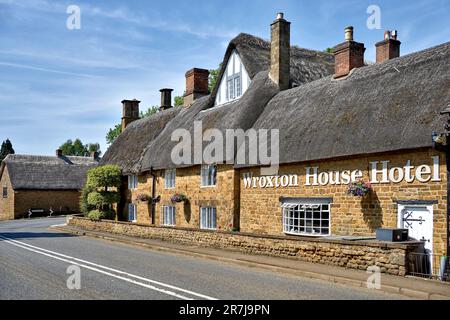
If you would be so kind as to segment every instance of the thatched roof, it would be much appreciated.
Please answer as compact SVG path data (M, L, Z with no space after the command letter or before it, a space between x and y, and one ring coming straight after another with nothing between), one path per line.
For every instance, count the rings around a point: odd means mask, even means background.
M442 131L445 118L438 113L450 103L450 42L426 50L377 64L355 69L350 76L342 80L335 80L330 76L293 89L281 92L272 99L254 125L254 129L280 129L280 163L288 163L408 149L432 146L431 131Z
M86 174L89 169L98 165L98 162L91 157L75 157L71 156L59 158L55 156L40 156L11 154L5 158L0 167L0 178L3 173L6 165L12 186L13 190L81 190L86 181Z
M165 125L179 113L184 108L180 107L177 107L162 111L150 116L130 123L109 148L102 158L100 162L101 165L110 164L118 165L121 167L124 174L132 173L136 173L136 168L139 164L144 151L154 138L155 139L165 127Z
M223 66L233 50L237 50L252 79L250 87L240 99L227 105L214 107L215 91L209 96L197 100L188 108L171 109L134 123L127 128L105 154L102 163L114 163L122 166L124 173L188 166L172 164L171 154L176 143L170 140L175 129L184 129L192 134L195 121L202 121L203 131L213 127L223 132L227 129L278 129L280 134L280 164L427 147L432 147L431 131L441 131L445 118L438 113L450 103L450 43L445 44L381 63L354 69L347 78L336 80L332 78L332 64L327 63L331 55L302 49L292 49L291 80L302 85L280 92L268 77L269 59L269 42L243 34L232 40L225 56ZM223 162L229 160L224 153Z
M262 112L267 104L274 95L278 93L278 88L269 78L267 72L260 72L254 78L249 88L243 97L237 101L220 107L213 108L209 108L211 104L210 97L205 97L197 101L190 107L185 109L176 117L166 125L166 127L156 139L152 141L144 153L139 171L147 171L152 167L155 169L159 169L188 166L194 164L201 164L201 162L196 162L193 155L189 164L174 165L172 161L171 154L173 149L180 142L176 141L171 141L172 132L178 129L183 129L188 131L191 137L194 137L194 122L201 121L203 132L209 129L218 129L224 138L226 129L239 129L246 130L252 127L254 122ZM228 159L233 164L234 156L234 151L231 158L226 159L226 153L225 151L221 161L225 163ZM191 150L194 151L194 138L191 141ZM204 148L210 142L202 144Z
M290 73L290 80L291 86L298 86L321 78L334 73L334 56L330 53L306 49L295 46L291 46ZM251 79L259 72L269 70L270 64L270 42L248 34L242 33L231 40L225 53L222 65L220 70L218 79L221 79L233 50L237 51ZM218 84L212 93L214 97L218 89Z
M128 126L107 151L102 159L101 164L116 164L121 166L124 174L135 173L155 168L173 167L171 159L171 151L175 143L171 141L171 134L176 129L185 129L192 132L194 121L203 120L203 129L216 128L221 130L239 128L246 130L251 127L261 113L266 104L278 91L267 76L270 60L270 46L269 42L247 34L240 34L231 41L225 54L219 79L223 73L228 60L233 50L237 50L254 83L241 99L233 103L213 109L214 103L215 91L210 95L196 101L188 108L173 108L134 122ZM291 83L300 84L315 80L332 73L334 69L334 60L331 54L295 47L291 47Z

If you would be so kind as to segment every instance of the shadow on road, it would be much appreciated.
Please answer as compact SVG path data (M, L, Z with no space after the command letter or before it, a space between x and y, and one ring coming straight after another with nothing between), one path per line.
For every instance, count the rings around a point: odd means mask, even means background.
M18 240L19 239L24 239L43 238L60 238L77 237L76 235L64 233L39 232L0 232L0 236L7 238ZM0 237L0 241L5 240Z

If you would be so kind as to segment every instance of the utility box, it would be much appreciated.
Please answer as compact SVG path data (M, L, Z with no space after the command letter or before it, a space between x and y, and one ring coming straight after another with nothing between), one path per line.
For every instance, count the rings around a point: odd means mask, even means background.
M380 228L376 230L376 239L380 241L397 242L408 241L408 229L394 229L384 228Z

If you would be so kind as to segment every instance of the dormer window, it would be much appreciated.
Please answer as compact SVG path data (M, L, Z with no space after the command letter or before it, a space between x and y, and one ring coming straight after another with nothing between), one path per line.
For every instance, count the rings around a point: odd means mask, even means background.
M248 88L250 84L250 79L246 70L236 50L234 50L231 54L228 60L227 66L220 81L220 83L216 97L215 105L217 106L225 104L231 102L240 98L245 92Z

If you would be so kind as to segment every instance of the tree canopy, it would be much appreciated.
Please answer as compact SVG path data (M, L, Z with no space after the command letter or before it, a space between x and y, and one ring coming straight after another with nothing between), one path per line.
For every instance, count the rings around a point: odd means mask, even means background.
M4 160L5 159L7 155L16 153L15 152L14 149L13 149L11 141L9 139L5 139L7 140L3 141L1 146L0 153L0 162Z
M62 151L62 154L68 156L88 156L93 152L98 152L99 155L101 155L101 152L99 143L93 143L83 144L80 139L76 139L73 141L69 139L59 147Z

